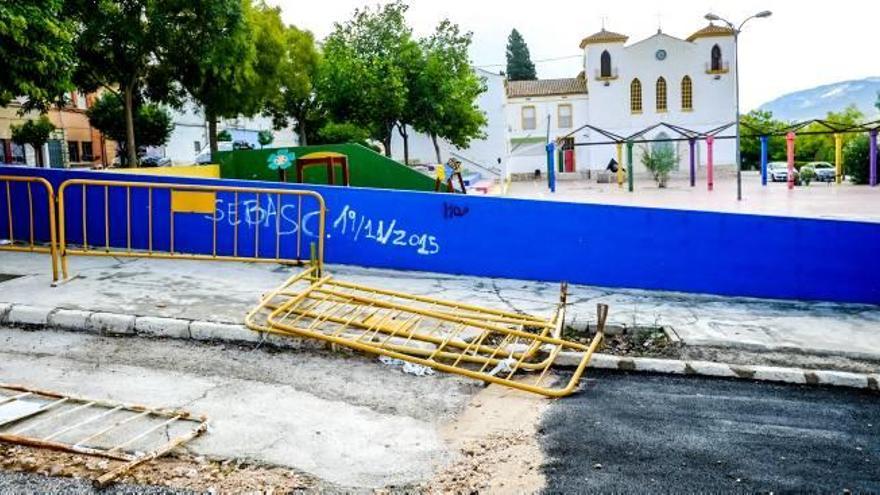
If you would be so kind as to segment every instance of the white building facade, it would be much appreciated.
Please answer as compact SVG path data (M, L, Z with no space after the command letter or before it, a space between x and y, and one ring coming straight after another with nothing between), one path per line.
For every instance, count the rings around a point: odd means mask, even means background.
M583 70L577 78L529 81L509 81L506 88L507 101L505 107L508 136L508 157L506 161L506 175L546 172L545 142L567 136L565 150L557 155L562 162L558 169L564 172L605 169L612 158L617 160L617 146L599 144L614 140L596 130L582 127L587 124L617 136L628 137L652 126L663 123L696 131L707 132L732 123L736 119L735 54L733 31L727 28L710 24L683 40L661 32L630 45L627 36L604 30L584 38L580 46L583 51ZM735 163L735 145L733 139L716 139L713 152L714 164L732 167ZM689 145L687 141L668 141L665 146L674 146L678 156L679 170L686 171L689 166ZM659 127L643 134L642 139L676 139L682 136L667 128ZM645 172L639 157L655 144L638 144L634 145L634 168L636 172ZM705 140L698 140L695 151L696 163L700 169L705 166L707 157ZM718 135L732 136L736 129L731 127Z

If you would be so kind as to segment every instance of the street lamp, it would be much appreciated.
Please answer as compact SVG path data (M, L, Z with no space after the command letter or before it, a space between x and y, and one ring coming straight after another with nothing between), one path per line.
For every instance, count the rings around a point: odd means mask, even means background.
M750 20L756 18L766 18L772 15L772 11L766 10L757 13L743 20L737 27L731 22L713 13L709 13L705 15L705 19L710 21L719 21L725 23L729 28L733 30L735 53L735 69L736 107L736 148L735 152L736 160L737 196L738 201L742 199L741 159L740 140L740 110L739 87L739 73L738 64L739 60L738 51L738 37L744 25Z

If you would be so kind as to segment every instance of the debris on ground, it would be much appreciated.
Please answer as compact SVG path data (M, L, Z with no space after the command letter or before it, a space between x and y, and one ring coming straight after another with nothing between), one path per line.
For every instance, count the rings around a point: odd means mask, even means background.
M118 482L142 485L157 485L198 492L225 493L256 492L286 492L317 489L319 482L308 476L287 468L257 464L242 460L226 459L214 459L183 453L170 455L138 467L126 474L119 477ZM57 476L96 480L117 462L83 455L4 443L0 442L0 470L33 473L48 476Z
M618 356L641 357L652 357L681 359L683 346L680 341L673 341L662 327L612 328L606 329L605 337L599 352ZM567 326L564 333L565 337L578 342L587 343L592 339L595 333L592 329Z

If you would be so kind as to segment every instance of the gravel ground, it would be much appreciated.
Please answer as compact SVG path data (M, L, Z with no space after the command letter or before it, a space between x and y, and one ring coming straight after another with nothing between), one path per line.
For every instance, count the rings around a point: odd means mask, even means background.
M191 494L196 492L149 485L116 484L103 489L96 489L88 480L62 477L52 477L29 473L0 471L0 494L12 494L31 493L77 495L99 494L104 495L154 495L177 494Z
M772 384L763 382L594 371L579 394L552 403L538 430L547 460L544 466L547 493L622 492L742 492L880 492L880 403L876 392Z

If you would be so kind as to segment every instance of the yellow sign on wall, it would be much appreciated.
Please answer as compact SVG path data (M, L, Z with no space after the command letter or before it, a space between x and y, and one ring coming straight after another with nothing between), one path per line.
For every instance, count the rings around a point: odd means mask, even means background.
M200 192L171 190L171 211L177 213L202 213L213 214L215 210L216 193L212 192Z

